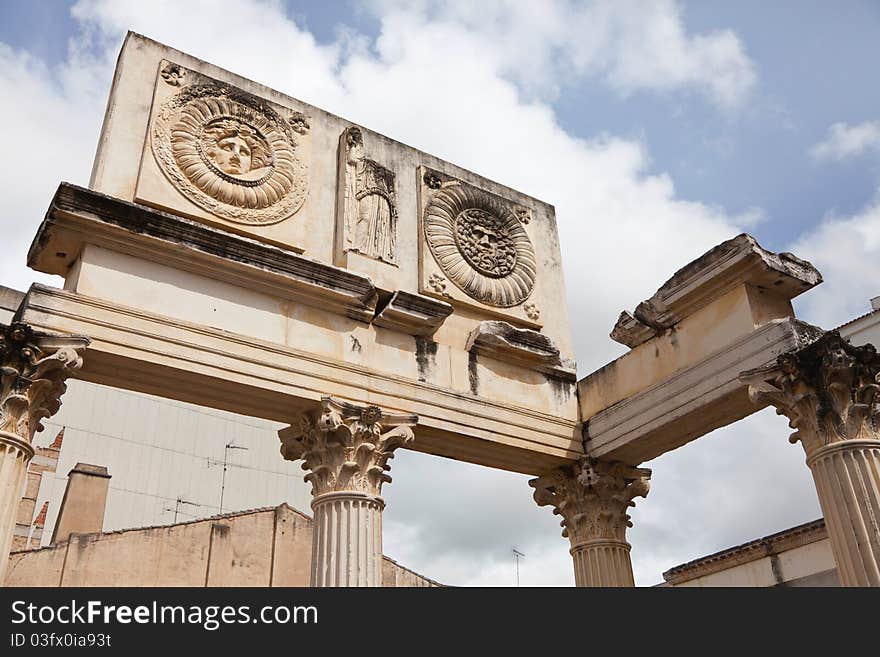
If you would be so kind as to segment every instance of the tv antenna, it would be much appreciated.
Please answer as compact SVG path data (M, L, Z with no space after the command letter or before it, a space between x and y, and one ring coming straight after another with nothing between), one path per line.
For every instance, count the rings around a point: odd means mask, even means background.
M191 502L178 497L176 500L175 508L173 509L174 513L174 524L177 524L178 514L182 512L180 512L180 507L183 503L183 505L197 506L201 506L200 504ZM190 514L184 513L182 514L192 517L197 517ZM171 511L171 508L166 507L165 511Z
M225 491L225 479L228 466L228 454L229 450L243 450L247 451L248 447L238 446L231 441L225 445L224 454L222 479L221 480L221 492L219 510L219 514L223 514L223 503Z
M518 587L520 586L519 565L520 559L524 559L526 555L518 550L514 547L512 550L515 559L516 565L516 582L517 582L516 586Z

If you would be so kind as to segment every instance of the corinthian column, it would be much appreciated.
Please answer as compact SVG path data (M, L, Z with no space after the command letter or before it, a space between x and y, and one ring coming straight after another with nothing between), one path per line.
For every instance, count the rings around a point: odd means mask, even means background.
M529 484L535 489L534 498L539 506L553 505L555 514L562 516L563 537L569 537L574 565L576 587L633 587L634 581L630 556L631 545L625 540L626 529L632 526L627 509L634 506L633 498L648 495L651 471L617 462L606 462L585 458L579 465L562 468L546 476L531 480Z
M34 453L32 442L34 434L43 428L41 420L55 415L61 404L60 398L66 389L65 380L73 370L81 366L82 360L78 352L87 346L88 338L53 336L35 332L26 324L16 322L8 326L0 324L0 586L4 580L10 546L12 542L16 511L19 504L28 464Z
M800 442L806 454L806 462L812 472L841 582L845 586L880 586L880 384L880 358L872 344L854 348L836 332L827 332L801 350L779 356L775 365L742 373L739 380L749 384L749 395L754 402L775 405L778 414L788 416L790 428L796 429L789 442Z
M376 406L359 406L324 396L317 410L303 415L291 426L279 432L282 456L289 460L303 459L303 469L310 472L304 478L312 484L313 499L311 505L314 513L311 585L318 587L382 586L382 536L381 515L385 505L381 495L382 484L391 482L389 461L397 448L407 445L414 440L412 428L419 421L416 415L389 415Z

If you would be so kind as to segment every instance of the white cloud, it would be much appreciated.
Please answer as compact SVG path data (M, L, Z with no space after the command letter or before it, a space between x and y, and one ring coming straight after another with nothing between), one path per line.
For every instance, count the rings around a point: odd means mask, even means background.
M755 68L738 37L728 29L702 34L688 34L683 23L681 8L672 0L599 0L592 2L575 2L567 0L544 0L538 10L534 4L513 0L473 3L450 0L435 2L403 0L388 0L378 4L384 13L409 14L421 23L429 19L440 30L445 26L477 36L481 45L480 59L487 60L525 89L540 91L545 95L586 76L599 77L623 95L644 91L663 92L694 88L724 110L740 108L757 81Z
M861 155L869 151L880 151L880 121L867 121L856 125L850 125L841 122L832 124L829 129L825 140L813 146L810 152L815 159L840 160Z
M522 2L425 5L411 9L397 3L376 6L381 32L373 43L348 30L334 43L324 46L286 17L279 2L228 0L220 12L214 2L83 0L73 10L81 28L67 65L53 72L23 54L0 48L0 85L16 90L15 101L0 104L0 118L15 128L12 147L21 158L2 164L9 195L4 201L3 227L11 245L0 271L3 283L23 287L34 274L23 269L26 247L59 179L86 182L115 58L125 30L133 29L555 204L557 210L576 352L585 373L623 351L606 337L619 312L651 294L672 272L760 215L756 210L737 218L717 207L678 198L670 176L652 172L643 143L602 134L588 140L575 138L559 126L550 104L540 100L541 81L565 75L599 75L621 93L698 89L726 108L741 102L754 82L753 67L733 33L686 34L675 3L542 3L540 12ZM395 483L388 489L387 552L432 577L455 584L509 584L514 573L510 550L515 545L528 555L523 568L524 583L566 584L572 581L570 558L555 515L534 505L525 477L404 453L394 460ZM634 535L635 553L655 570L676 564L695 543L667 544L666 552L654 550L651 531L668 531L668 521L657 521ZM659 497L652 513L671 519L678 512L654 492L635 513L636 524ZM657 468L655 492L679 470ZM637 565L642 585L659 580ZM752 531L745 516L738 527L748 539ZM703 513L713 513L714 497L701 506ZM749 468L748 455L738 467Z
M797 240L790 248L792 252L811 261L823 273L824 283L796 300L798 315L827 329L833 328L854 317L868 312L870 299L880 294L880 189L873 198L861 211L850 217L829 216L817 227Z

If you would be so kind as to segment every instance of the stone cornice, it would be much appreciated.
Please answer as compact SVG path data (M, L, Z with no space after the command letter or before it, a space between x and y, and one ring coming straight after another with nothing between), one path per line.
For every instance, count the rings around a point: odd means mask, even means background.
M626 529L632 526L627 509L636 505L633 500L637 496L645 497L649 493L651 470L643 468L636 468L623 463L598 461L594 459L584 459L579 465L559 469L548 475L530 480L528 484L535 489L533 496L538 506L554 506L554 514L562 516L563 537L569 537L573 550L590 541L603 540L625 542Z
M28 325L18 320L9 325L0 324L0 433L10 434L28 443L32 441L34 434L43 428L41 421L55 414L61 405L61 397L66 389L65 379L82 365L81 351L89 344L89 339L83 336L60 336L35 331Z
M576 364L561 357L559 350L549 337L537 331L518 328L504 321L483 321L470 333L466 346L467 351L512 363L542 372L556 378L570 382L576 382Z
M647 461L718 428L749 415L755 411L754 405L749 399L746 386L738 379L744 367L761 367L774 362L780 354L801 348L817 337L815 327L795 319L782 319L769 322L689 368L673 375L587 418L584 427L585 452L592 457L636 463Z
M743 372L739 380L749 385L749 397L756 403L773 405L779 414L786 415L795 431L790 438L791 443L800 441L809 458L822 448L842 441L880 441L880 356L872 345L852 346L835 331L823 332L816 327L816 339L801 349L780 355L772 365Z
M448 316L452 314L453 308L451 304L425 296L402 291L396 291L387 304L374 318L373 324L418 337L428 337L434 334Z
M38 271L65 276L85 242L165 263L223 280L236 281L246 287L327 309L367 322L372 320L378 293L368 277L315 261L293 252L196 221L118 199L62 182L57 191L28 253L28 265Z
M407 446L414 440L412 428L418 423L418 416L386 413L376 406L361 406L324 396L319 408L302 414L291 426L279 431L281 455L288 460L303 460L302 468L308 472L304 479L311 483L314 497L344 492L360 493L375 497L380 497L382 485L391 481L388 462L397 448Z
M808 262L788 253L774 253L762 248L752 236L744 233L722 243L679 270L650 298L640 303L634 313L622 312L610 336L616 341L633 348L671 327L700 308L739 285L746 284L770 290L776 295L789 300L822 282L821 274Z

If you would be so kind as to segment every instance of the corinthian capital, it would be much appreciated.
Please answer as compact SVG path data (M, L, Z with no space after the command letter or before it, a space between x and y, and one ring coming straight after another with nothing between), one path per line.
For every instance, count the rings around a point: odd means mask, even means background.
M315 497L328 493L348 491L359 492L378 497L381 493L382 484L391 482L389 461L397 448L410 444L414 438L412 428L419 421L417 416L384 413L378 406L361 406L323 396L319 409L301 415L290 427L279 431L282 455L288 460L304 460L302 468L310 472L303 478L312 483L312 492Z
M14 321L10 326L0 324L0 432L14 435L30 444L36 431L44 429L40 421L55 414L60 407L62 394L66 391L65 379L83 364L80 353L89 343L89 339L82 336L59 336L35 332L29 325Z
M836 442L852 440L880 440L880 357L873 345L854 346L845 341L835 330L824 334L805 348L779 356L774 366L742 372L740 380L749 385L749 395L753 402L773 405L778 413L789 417L789 426L795 430L789 439L792 443L800 441L808 456L822 447Z
M639 496L644 497L649 493L651 470L643 468L637 468L618 462L606 462L593 459L585 459L577 465L559 469L550 474L529 481L530 486L535 487L534 499L539 506L553 506L555 514L562 516L563 536L569 538L573 547L595 539L625 541L625 530L632 525L626 509L635 506L633 499Z

